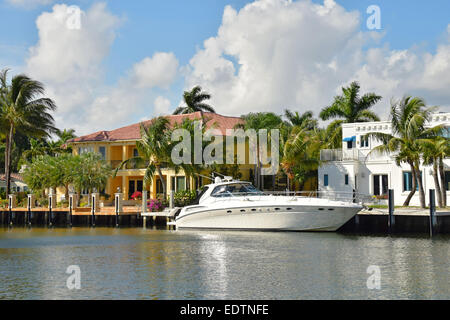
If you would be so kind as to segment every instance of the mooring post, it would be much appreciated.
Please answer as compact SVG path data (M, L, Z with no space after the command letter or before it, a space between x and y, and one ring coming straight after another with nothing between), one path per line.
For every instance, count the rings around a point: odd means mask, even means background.
M145 230L146 226L147 219L146 215L145 215L148 210L147 203L148 191L144 190L142 193L142 212L141 216L143 217L143 227Z
M69 196L69 217L68 221L71 228L73 224L73 211L74 207L76 207L78 201L78 197L77 193L70 193Z
M169 204L169 208L172 209L174 208L174 192L172 189L170 192Z
M435 223L436 225L435 216L436 211L435 196L435 191L434 189L430 189L429 191L430 201L430 214L429 219L430 233L430 237L432 237L435 233Z
M394 209L395 205L394 200L394 191L393 189L389 189L388 192L388 203L389 209L388 224L389 232L393 232L395 227L395 222Z
M119 215L123 208L122 205L123 194L119 192L117 193L115 193L115 221L116 227L119 227Z
M8 197L8 207L9 211L8 220L8 225L12 225L13 223L13 219L12 214L13 216L12 209L16 207L16 195L14 194L10 194Z
M56 194L54 192L53 188L50 188L49 199L49 220L48 222L49 226L52 226L54 221L53 212L53 208L56 208L57 202L56 198Z
M31 225L32 217L32 210L35 206L35 196L32 194L28 194L27 197L27 215L26 224Z
M91 215L92 219L91 223L92 227L95 227L95 214L98 210L99 212L99 193L92 193L91 198Z

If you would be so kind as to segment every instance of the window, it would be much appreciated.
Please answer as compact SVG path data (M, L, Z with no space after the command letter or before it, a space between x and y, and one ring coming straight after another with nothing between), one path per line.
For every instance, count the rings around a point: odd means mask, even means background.
M216 187L216 188L212 191L211 196L216 197L230 197L234 195L238 196L239 195L246 195L250 194L259 195L263 193L251 184L247 183L246 184L242 183L232 183L234 184L229 184Z
M324 186L328 186L329 184L328 178L328 174L325 174L324 177Z
M367 136L360 136L361 146L361 148L368 148L369 146L369 137Z
M388 192L388 175L374 175L373 178L374 195L386 195Z
M347 173L345 176L345 185L348 185L349 183L349 176Z
M106 147L102 146L99 147L99 152L101 156L102 160L106 160Z
M411 191L412 189L412 174L410 171L406 171L404 172L403 173L403 191ZM419 187L416 179L416 191L418 191Z
M93 147L79 147L78 150L78 154L81 155L85 153L90 153L94 152L94 151Z
M353 147L353 140L351 141L347 141L347 149L352 149Z
M186 180L184 176L179 176L181 177L176 177L176 191L182 191L186 190Z
M133 157L138 157L139 155L138 149L136 148L134 148L133 151Z

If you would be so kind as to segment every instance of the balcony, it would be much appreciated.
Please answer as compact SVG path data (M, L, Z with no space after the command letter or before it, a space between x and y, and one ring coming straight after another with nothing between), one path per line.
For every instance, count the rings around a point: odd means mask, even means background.
M364 156L359 149L349 149L345 150L341 149L324 149L320 151L320 160L323 161L357 161L361 160L365 158Z

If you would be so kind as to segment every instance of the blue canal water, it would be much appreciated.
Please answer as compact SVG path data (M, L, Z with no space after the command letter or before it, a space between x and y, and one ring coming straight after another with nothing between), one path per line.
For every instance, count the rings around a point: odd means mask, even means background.
M450 299L449 263L450 237L442 235L430 240L427 236L374 236L331 233L237 232L198 231L181 231L133 228L128 229L94 228L51 229L43 228L0 229L0 299ZM80 289L67 289L67 279L72 275L65 272L70 265L80 266ZM380 272L380 289L369 289L367 283L372 274L367 272L368 266L376 266Z

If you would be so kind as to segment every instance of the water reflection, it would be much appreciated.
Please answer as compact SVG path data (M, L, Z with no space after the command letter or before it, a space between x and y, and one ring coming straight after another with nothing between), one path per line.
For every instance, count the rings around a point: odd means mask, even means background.
M18 229L0 229L0 299L250 299L448 299L450 295L450 284L448 277L450 238L441 236L432 240L425 237L392 237L345 235L333 233L284 233L185 231L98 228L48 229ZM69 265L79 265L81 269L81 290L68 290L66 286L67 275L66 270ZM368 290L366 284L368 276L366 268L370 265L378 265L381 270L381 290Z

